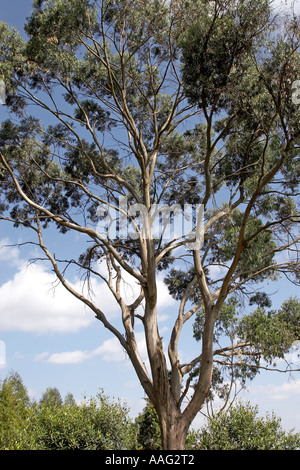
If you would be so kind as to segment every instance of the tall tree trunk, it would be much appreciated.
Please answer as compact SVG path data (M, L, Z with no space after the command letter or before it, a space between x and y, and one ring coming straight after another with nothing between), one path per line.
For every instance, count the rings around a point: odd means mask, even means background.
M184 450L186 446L186 442L187 434L189 426L188 423L183 421L180 412L174 408L170 410L170 407L166 407L166 409L160 411L159 415L161 434L162 446L163 450Z

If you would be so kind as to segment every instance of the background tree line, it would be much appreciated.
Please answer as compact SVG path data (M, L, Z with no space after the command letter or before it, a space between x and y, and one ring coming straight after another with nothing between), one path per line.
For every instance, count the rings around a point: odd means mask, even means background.
M129 408L119 400L112 399L100 391L95 398L85 398L79 405L70 392L63 400L57 388L47 388L38 402L31 399L19 373L12 372L0 382L0 450L161 450L161 437L158 416L152 404L148 400L143 411L134 420L129 417ZM273 415L263 418L258 416L258 409L248 404L239 403L217 417L211 419L198 431L192 430L188 433L186 448L204 450L300 450L300 434L283 430L280 419Z

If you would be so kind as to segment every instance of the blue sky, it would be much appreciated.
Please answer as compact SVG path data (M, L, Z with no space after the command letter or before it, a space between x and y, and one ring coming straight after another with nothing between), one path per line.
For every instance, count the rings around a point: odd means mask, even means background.
M126 400L134 417L144 406L144 393L127 358L117 342L94 317L93 313L87 310L60 286L54 288L55 278L48 266L40 261L29 265L28 260L37 256L37 249L31 245L18 248L10 245L29 239L25 231L13 229L2 222L0 230L0 339L6 347L6 364L0 367L0 378L4 377L12 370L19 372L32 397L38 399L47 387L58 387L63 397L69 392L73 393L76 399L80 399L85 395L94 397L101 388L108 395ZM274 411L283 421L284 426L289 429L294 427L300 432L300 373L290 376L278 373L261 373L240 397L258 405L261 413ZM1 0L0 19L21 30L25 20L31 10L31 0ZM159 307L162 332L170 333L173 301L169 296L166 288L160 278L159 283ZM109 316L117 321L118 310L103 285L99 283L94 285L96 297ZM274 307L279 306L282 301L290 295L300 295L285 282L281 281L269 287L274 294ZM199 344L189 339L191 331L187 329L180 345L186 360L198 355ZM82 241L78 235L69 235L59 241L52 239L50 232L49 237L51 244L56 243L56 251L71 250ZM71 281L78 288L81 284L81 280L74 272ZM0 106L0 121L6 118L4 106ZM144 348L142 337L138 335L142 349Z

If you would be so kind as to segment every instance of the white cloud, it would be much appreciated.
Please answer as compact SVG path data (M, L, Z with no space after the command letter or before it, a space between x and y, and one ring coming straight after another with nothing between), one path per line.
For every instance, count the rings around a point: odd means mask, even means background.
M85 351L80 350L68 351L50 354L49 352L44 352L36 355L35 360L49 363L54 364L78 364L90 359L96 356L101 356L104 361L109 362L119 362L125 360L125 353L119 342L116 338L112 338L107 340L99 347L93 350L89 351L85 350Z
M0 239L0 263L4 263L10 267L21 269L25 265L25 261L20 258L20 249L16 246L11 244L10 240L7 238L4 238Z
M55 364L78 364L88 360L96 356L100 356L105 362L120 362L128 360L127 359L126 353L116 337L112 337L112 338L105 340L102 345L95 349L90 351L84 350L86 351L79 350L59 352L50 354L49 352L43 352L35 356L35 361L40 361ZM136 338L138 349L143 360L147 361L147 353L146 344L143 331L136 333Z
M96 320L93 312L65 289L58 281L54 273L47 271L46 266L38 262L34 264L28 264L20 258L20 251L14 247L7 247L1 252L0 261L15 267L16 271L12 279L0 285L0 331L16 331L31 332L39 334L76 332L91 325ZM94 350L78 350L58 352L43 352L37 355L34 360L54 364L78 364L97 356L108 362L122 362L128 359L117 338L112 337ZM94 278L92 284L93 300L105 313L109 320L120 317L119 307L105 283ZM162 277L159 277L157 282L158 294L158 318L160 323L166 322L169 318L167 309L173 306L175 302L170 296ZM122 286L122 294L129 303L133 301L139 293L140 288L136 282L129 274L122 272L125 279ZM147 349L143 331L138 331L135 336L141 356L147 365ZM76 280L72 285L78 292L82 292L83 286L82 281ZM166 324L160 329L161 334L169 330ZM139 313L143 313L142 305Z
M29 264L21 258L18 247L9 246L9 239L1 239L0 244L0 262L3 270L3 266L13 267L16 271L12 279L0 285L0 330L5 331L24 331L44 334L54 332L76 332L82 328L88 327L96 319L93 312L64 288L58 281L54 273L47 271L46 267L40 263ZM119 314L118 307L112 295L105 284L96 280L93 283L93 290L95 294L95 303L111 318ZM71 284L74 289L81 293L83 289L83 284L80 280Z
M274 0L272 5L273 9L276 13L287 13L294 12L299 15L300 12L300 7L299 2L298 2L294 0Z
M57 364L76 364L81 363L90 357L90 353L86 351L74 350L76 351L57 353L51 354L49 358L47 360L48 363ZM44 357L46 356L45 354Z
M130 380L124 383L124 387L129 388L138 389L136 388L140 387L140 382L137 380Z
M1 300L0 309L0 329L3 331L23 331L40 333L55 332L76 332L81 328L89 326L93 319L93 315L87 314L83 306L77 299L70 294L59 284L53 291L53 284L56 280L54 275L44 270L44 268L38 265L31 265L27 267L24 267L16 273L13 279L3 284L0 288L0 296Z
M95 350L93 351L92 356L101 356L104 361L109 362L120 362L125 360L126 358L125 352L121 346L117 338L114 337L107 340L99 347Z
M273 383L269 383L262 385L261 384L257 385L253 384L249 385L246 393L244 394L255 399L258 398L261 403L268 403L269 405L278 403L282 402L289 403L291 400L298 399L300 395L300 379L296 379L292 380L289 380L278 385Z
M293 395L299 395L300 393L300 380L298 379L299 380L295 380L288 382L287 382L279 386L273 387L273 388L270 394L270 398L274 400L287 400Z
M41 353L35 356L35 361L42 361L46 359L49 355L49 353L48 352L44 352L42 353Z
M0 285L0 329L4 331L22 331L43 334L55 332L59 333L76 332L91 325L96 320L93 312L64 288L58 281L55 274L47 270L45 265L41 263L29 264L21 258L19 249L14 246L9 246L9 239L1 239L0 244L0 261L2 265L14 267L16 271L12 279ZM92 279L92 286L93 302L105 313L109 320L120 317L120 309L111 292L103 281ZM175 301L170 296L161 276L157 281L158 295L158 313L160 322L165 322L169 318L166 308L172 306ZM122 294L127 302L131 303L139 294L140 288L136 281L128 274L123 272ZM79 292L83 292L83 284L80 279L69 284ZM139 313L143 313L141 305Z
M0 340L0 368L2 368L6 366L6 346L4 341Z

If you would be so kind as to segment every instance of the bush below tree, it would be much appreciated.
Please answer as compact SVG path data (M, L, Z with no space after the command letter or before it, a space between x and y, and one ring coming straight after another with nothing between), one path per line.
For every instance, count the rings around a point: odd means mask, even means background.
M70 392L63 401L58 388L47 388L39 402L31 401L19 373L13 372L0 382L0 450L161 450L161 436L157 414L152 404L147 401L143 411L133 421L129 415L129 408L119 400L112 399L100 391L95 398L84 399L79 405ZM210 420L201 430L189 431L186 448L198 450L300 450L300 433L287 432L282 428L281 420L273 414L264 418L259 416L257 407L246 404L238 403L227 411Z

